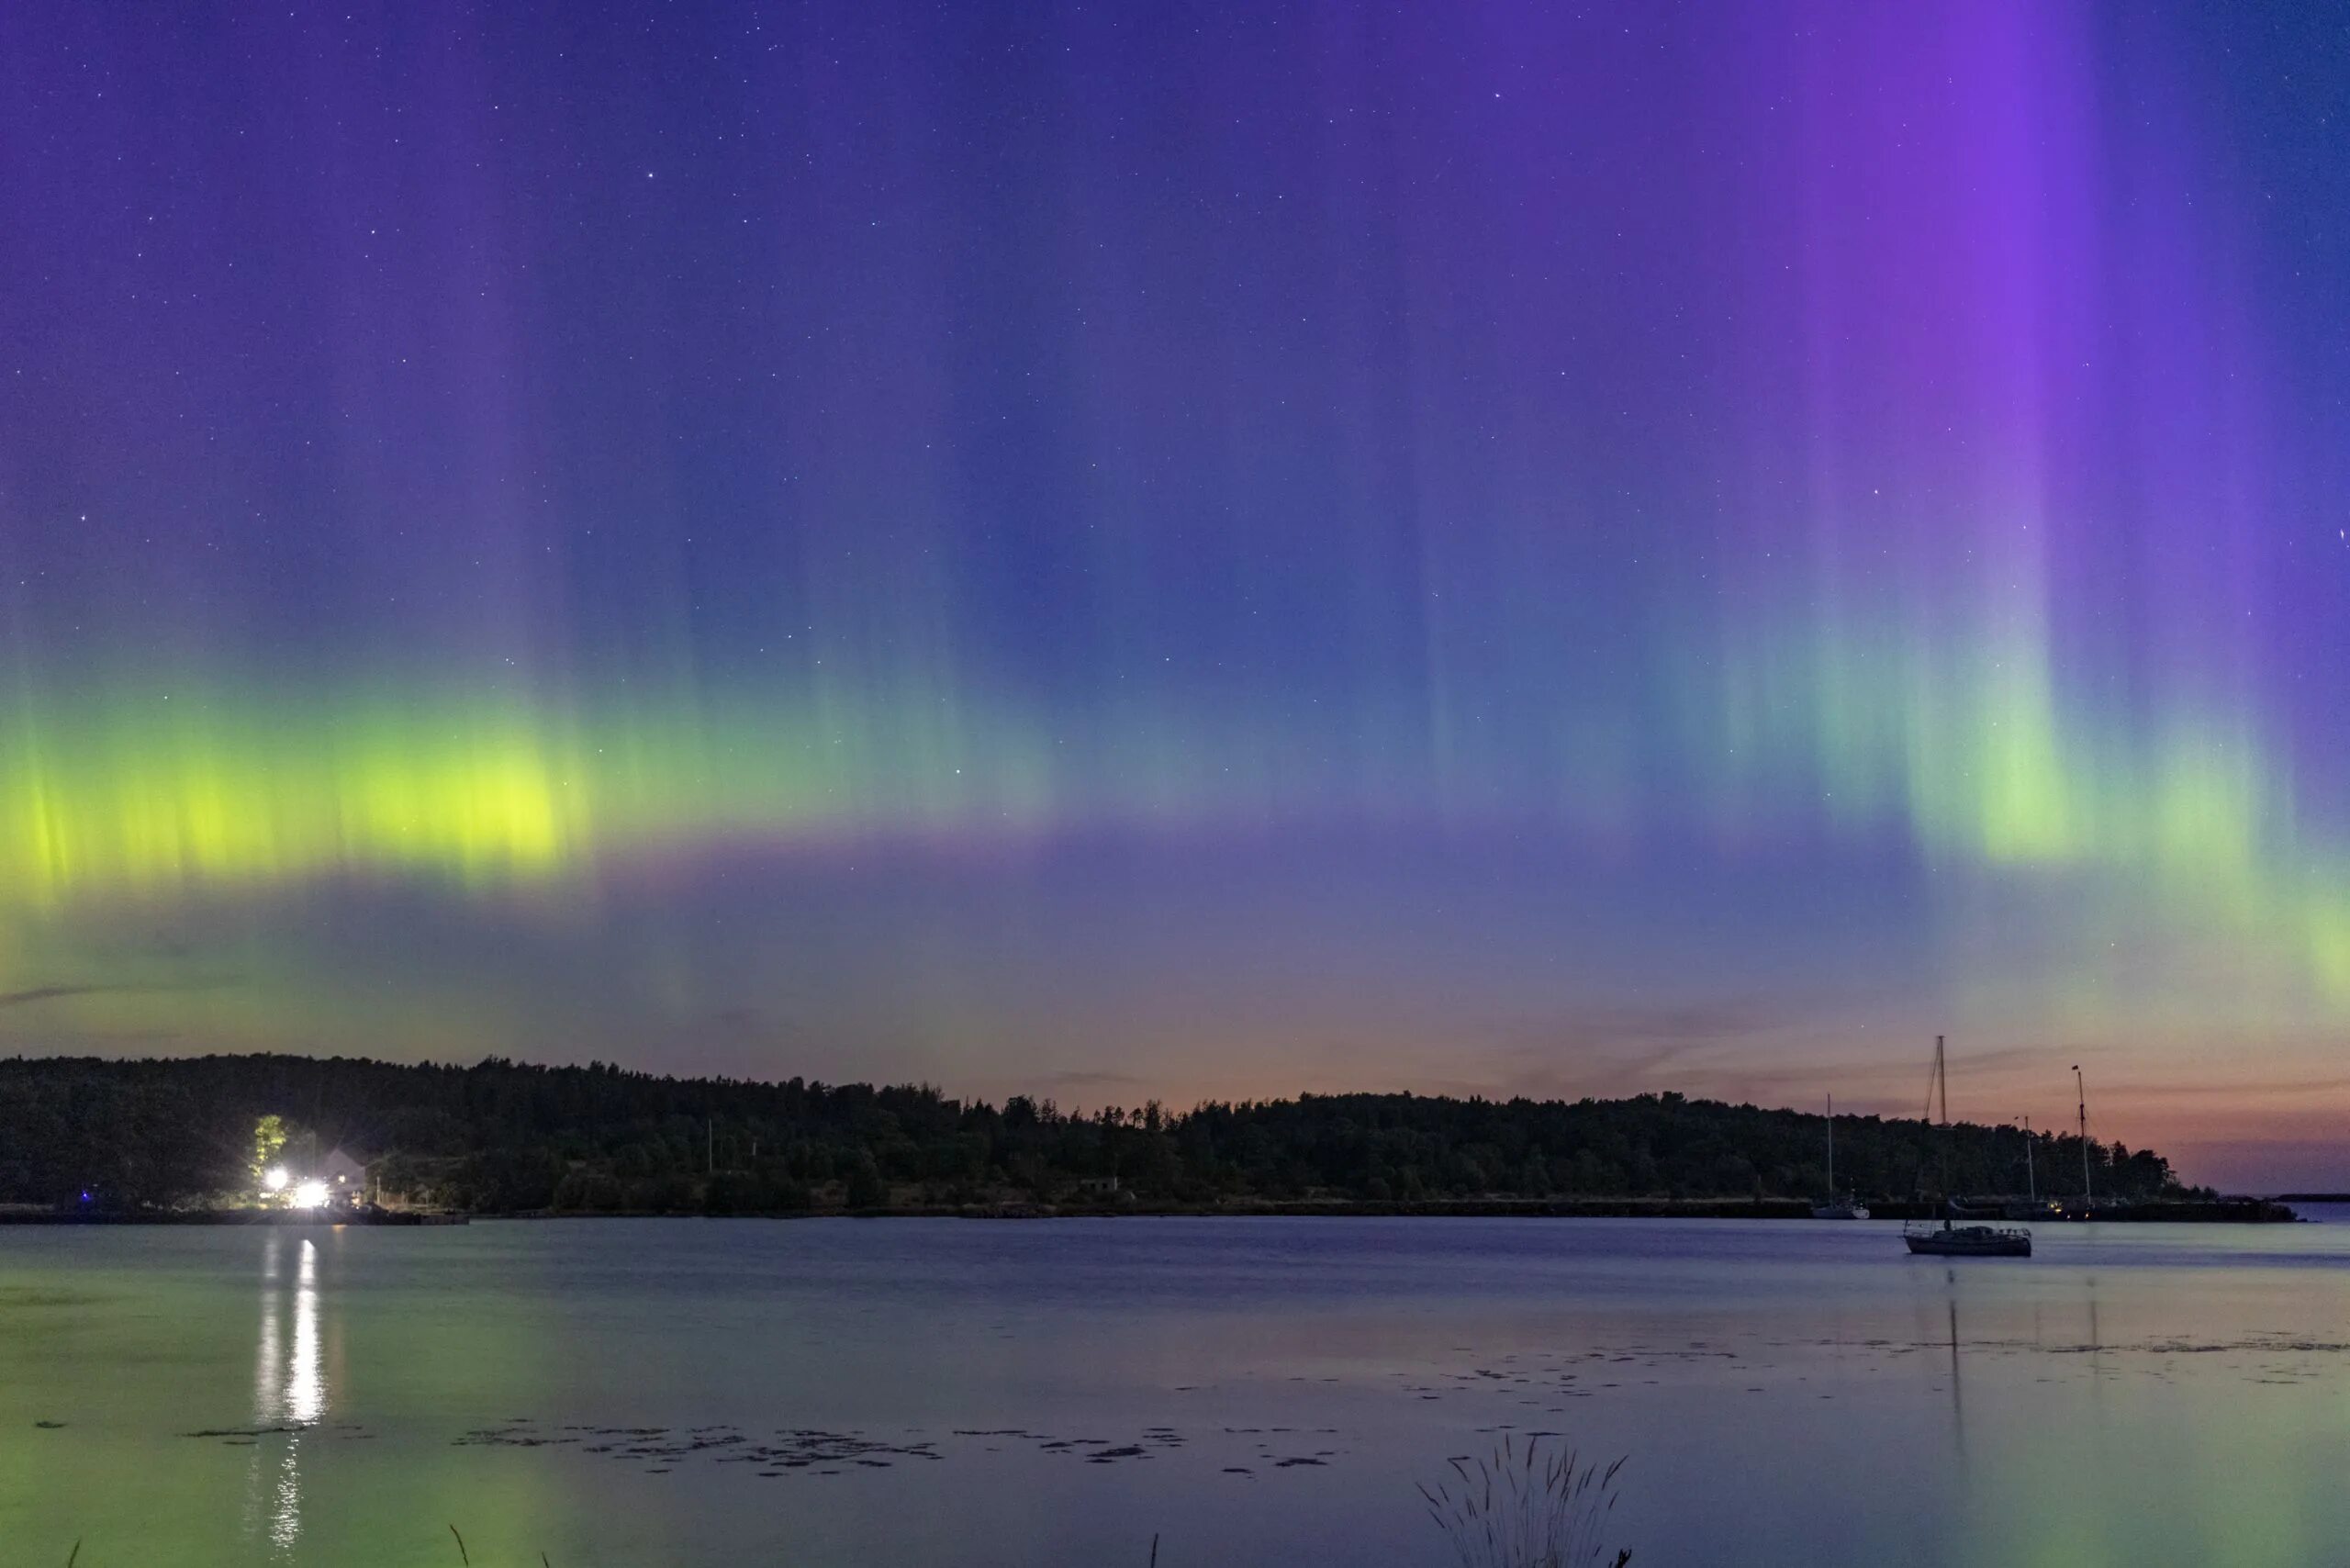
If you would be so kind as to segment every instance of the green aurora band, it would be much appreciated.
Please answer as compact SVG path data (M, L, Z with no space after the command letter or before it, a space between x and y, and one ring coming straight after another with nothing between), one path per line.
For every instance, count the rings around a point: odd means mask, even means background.
M791 848L879 838L1014 839L1095 827L1217 828L1345 817L1428 826L1500 820L1585 833L1699 831L1723 850L1796 831L1863 845L1895 834L1930 870L1953 875L2082 875L2161 904L2176 928L2269 945L2337 1007L2350 1002L2350 908L2342 848L2303 825L2274 747L2244 717L2181 705L2151 728L2125 723L2065 691L2044 641L2029 631L1987 634L1936 655L1891 626L1834 636L1815 628L1673 676L1668 722L1583 713L1569 723L1521 713L1488 744L1438 729L1424 707L1363 708L1312 726L1271 711L1202 712L1157 698L1147 722L1107 713L1057 728L1015 703L961 695L859 705L833 691L815 702L692 694L601 705L378 687L357 698L219 683L18 701L0 766L0 898L17 921L83 906L350 877L397 877L480 892L621 874L632 859L733 842ZM1658 776L1699 780L1680 801L1633 805Z

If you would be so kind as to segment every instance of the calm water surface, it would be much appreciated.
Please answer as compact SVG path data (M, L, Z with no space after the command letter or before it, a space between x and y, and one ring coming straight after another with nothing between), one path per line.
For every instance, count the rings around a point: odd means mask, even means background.
M82 1568L193 1563L455 1564L454 1524L476 1564L1144 1564L1157 1534L1160 1563L1439 1563L1449 1559L1414 1490L1454 1457L1543 1432L1626 1465L1616 1531L1639 1564L2298 1564L2350 1560L2350 1227L2040 1227L2031 1262L1911 1260L1887 1225L1603 1221L1125 1220L1091 1222L606 1221L482 1224L447 1230L0 1229L0 1563L62 1563L78 1540Z

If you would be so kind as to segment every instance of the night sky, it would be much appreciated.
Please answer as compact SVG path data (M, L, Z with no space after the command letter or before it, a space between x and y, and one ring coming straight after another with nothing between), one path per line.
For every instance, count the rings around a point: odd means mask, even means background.
M146 1054L255 1048L934 1082L1081 1106L1352 1088L1584 1095L1661 1089L1916 1114L1936 1033L1950 1035L1954 1114L2059 1123L2086 1069L2095 1132L2165 1148L2196 1179L2272 1187L2350 1179L2350 33L2333 7L2012 5L676 5L88 6L34 0L0 9L0 1051Z

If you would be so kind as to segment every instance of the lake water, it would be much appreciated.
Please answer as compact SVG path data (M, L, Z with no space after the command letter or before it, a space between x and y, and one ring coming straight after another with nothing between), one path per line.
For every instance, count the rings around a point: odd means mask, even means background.
M176 1564L455 1565L516 1564L1235 1564L1445 1563L1452 1559L1416 1491L1460 1457L1545 1432L1624 1466L1609 1536L1642 1568L1672 1564L2305 1564L2350 1557L2350 1226L2040 1226L2032 1261L1910 1260L1885 1224L1489 1220L1122 1220L1058 1222L618 1221L487 1223L452 1229L0 1229L0 1562L138 1568Z

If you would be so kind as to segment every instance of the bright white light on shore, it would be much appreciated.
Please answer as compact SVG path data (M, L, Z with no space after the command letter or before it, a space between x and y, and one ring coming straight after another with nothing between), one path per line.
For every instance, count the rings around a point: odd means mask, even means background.
M283 1192L288 1184L289 1177L287 1170L282 1167L273 1167L264 1173L263 1180L264 1187L271 1193Z
M292 1201L295 1207L309 1209L324 1206L329 1200L329 1188L323 1181L311 1180L303 1182L294 1189Z

